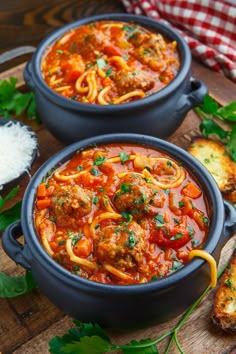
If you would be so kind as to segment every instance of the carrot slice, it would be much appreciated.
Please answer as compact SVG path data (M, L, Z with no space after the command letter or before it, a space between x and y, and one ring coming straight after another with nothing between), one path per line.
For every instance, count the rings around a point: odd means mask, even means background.
M74 250L75 255L84 257L88 257L92 250L92 245L91 240L87 239L80 239L76 244L74 247L73 252Z
M51 199L47 198L43 199L41 199L36 201L36 205L38 209L44 209L49 207L51 203Z
M189 182L188 185L183 188L182 193L184 195L191 198L195 199L201 196L202 193L200 189L195 185L191 182Z
M46 183L41 183L37 188L37 196L40 197L46 197L47 195L47 190Z

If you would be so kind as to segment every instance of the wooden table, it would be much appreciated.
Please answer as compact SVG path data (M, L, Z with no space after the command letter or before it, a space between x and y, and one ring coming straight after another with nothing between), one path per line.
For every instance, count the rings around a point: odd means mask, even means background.
M24 45L30 46L35 45L48 33L54 28L81 17L97 13L124 12L123 6L117 1L101 1L91 0L81 1L49 0L43 4L38 0L31 1L26 0L18 1L8 0L8 2L0 2L0 53ZM0 352L6 353L24 354L28 353L37 354L48 354L48 341L56 335L62 335L73 325L72 320L55 307L38 289L14 299L0 299ZM227 334L214 327L210 318L215 290L212 290L203 300L179 332L179 340L185 354L222 354L229 353L236 344L235 336ZM236 99L236 88L234 84L220 74L212 71L193 60L192 67L193 75L207 84L211 95L217 99L222 105ZM33 166L32 175L43 162L64 146L64 145L52 136L43 125L39 125L25 118L21 119L30 126L38 133L40 155ZM180 317L164 324L142 330L120 332L108 331L113 341L119 343L125 343L133 339L137 340L148 337L155 338L173 327ZM199 119L191 110L181 126L169 140L177 145L187 148L192 136L198 134ZM25 90L22 74L26 59L21 57L16 60L1 64L0 79L6 79L12 76L18 77L18 86ZM2 249L0 243L0 270L12 276L24 274L24 270L9 259ZM221 255L220 266L228 260L236 239L236 234L224 247ZM24 191L29 180L27 176L20 184L20 191L14 202L23 197ZM166 342L161 342L159 346L160 353L164 352ZM173 354L178 353L177 349L173 347L169 353Z

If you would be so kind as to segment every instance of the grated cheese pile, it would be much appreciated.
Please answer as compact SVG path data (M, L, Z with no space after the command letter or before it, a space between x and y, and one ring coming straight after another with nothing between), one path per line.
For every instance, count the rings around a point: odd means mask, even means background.
M26 126L22 126L19 122L15 123L10 122L0 127L0 189L4 188L2 185L18 177L25 172L29 172L33 152L37 147L37 140L33 132L29 131Z

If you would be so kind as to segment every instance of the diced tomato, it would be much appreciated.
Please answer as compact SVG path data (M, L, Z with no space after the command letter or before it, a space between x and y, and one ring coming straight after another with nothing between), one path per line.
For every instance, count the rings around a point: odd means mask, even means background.
M188 228L187 225L187 221L184 217L180 219L180 223L172 227L168 224L159 227L155 227L151 235L150 241L155 243L160 247L165 247L172 248L176 250L183 246L188 242L190 241L193 235L192 232L193 234L192 228Z
M103 52L109 56L122 56L122 52L121 49L113 45L105 45L103 51Z

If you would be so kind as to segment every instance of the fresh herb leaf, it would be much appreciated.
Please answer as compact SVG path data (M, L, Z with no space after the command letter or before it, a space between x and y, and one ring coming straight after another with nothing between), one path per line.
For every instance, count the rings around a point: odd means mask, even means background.
M105 162L106 162L107 159L106 156L99 156L101 155L97 156L95 160L94 161L94 165L99 166L100 166Z
M12 199L14 198L17 193L19 189L19 185L18 187L12 189L4 199L0 194L0 231L4 231L6 227L15 221L20 219L21 211L21 206L22 202L21 201L16 203L10 208L3 211L3 207Z
M230 137L228 143L226 145L227 150L229 151L230 155L234 162L236 162L236 126L235 124L232 128L230 135Z
M215 114L217 111L219 107L218 103L210 96L209 95L205 95L203 99L203 103L200 106L200 107L202 110L204 112L208 114Z
M218 109L217 114L218 115L219 115L223 118L227 120L229 120L236 121L236 101L234 101L229 104L225 106Z
M212 134L216 134L220 139L226 139L228 136L230 134L221 127L213 120L212 119L208 119L203 121L202 121L199 128L205 137L207 137Z
M112 348L110 343L98 336L85 336L84 338L83 336L79 342L73 342L65 345L63 349L64 351L62 352L71 354L73 353L88 354L102 354L110 351Z
M0 272L0 298L13 298L26 293L37 287L37 285L32 275L31 271L27 270L25 276L13 277L11 277L7 275L2 272Z
M20 219L22 201L18 202L10 208L0 213L0 231L4 231L7 226L15 221Z
M5 118L9 118L11 114L18 116L25 112L29 118L39 120L36 109L35 97L32 92L24 93L20 92L16 87L17 82L17 78L13 77L10 77L9 80L0 80L0 114Z
M214 135L218 137L223 145L224 144L229 153L230 156L235 163L236 161L236 130L235 126L236 118L236 101L232 101L232 102L220 108L218 104L211 96L207 95L203 99L203 103L200 105L195 107L195 112L203 119L199 127L204 136L207 137L210 135ZM222 121L225 126L223 127L216 121L217 119Z
M127 154L123 152L120 152L119 154L122 165L123 164L130 159L130 155Z

